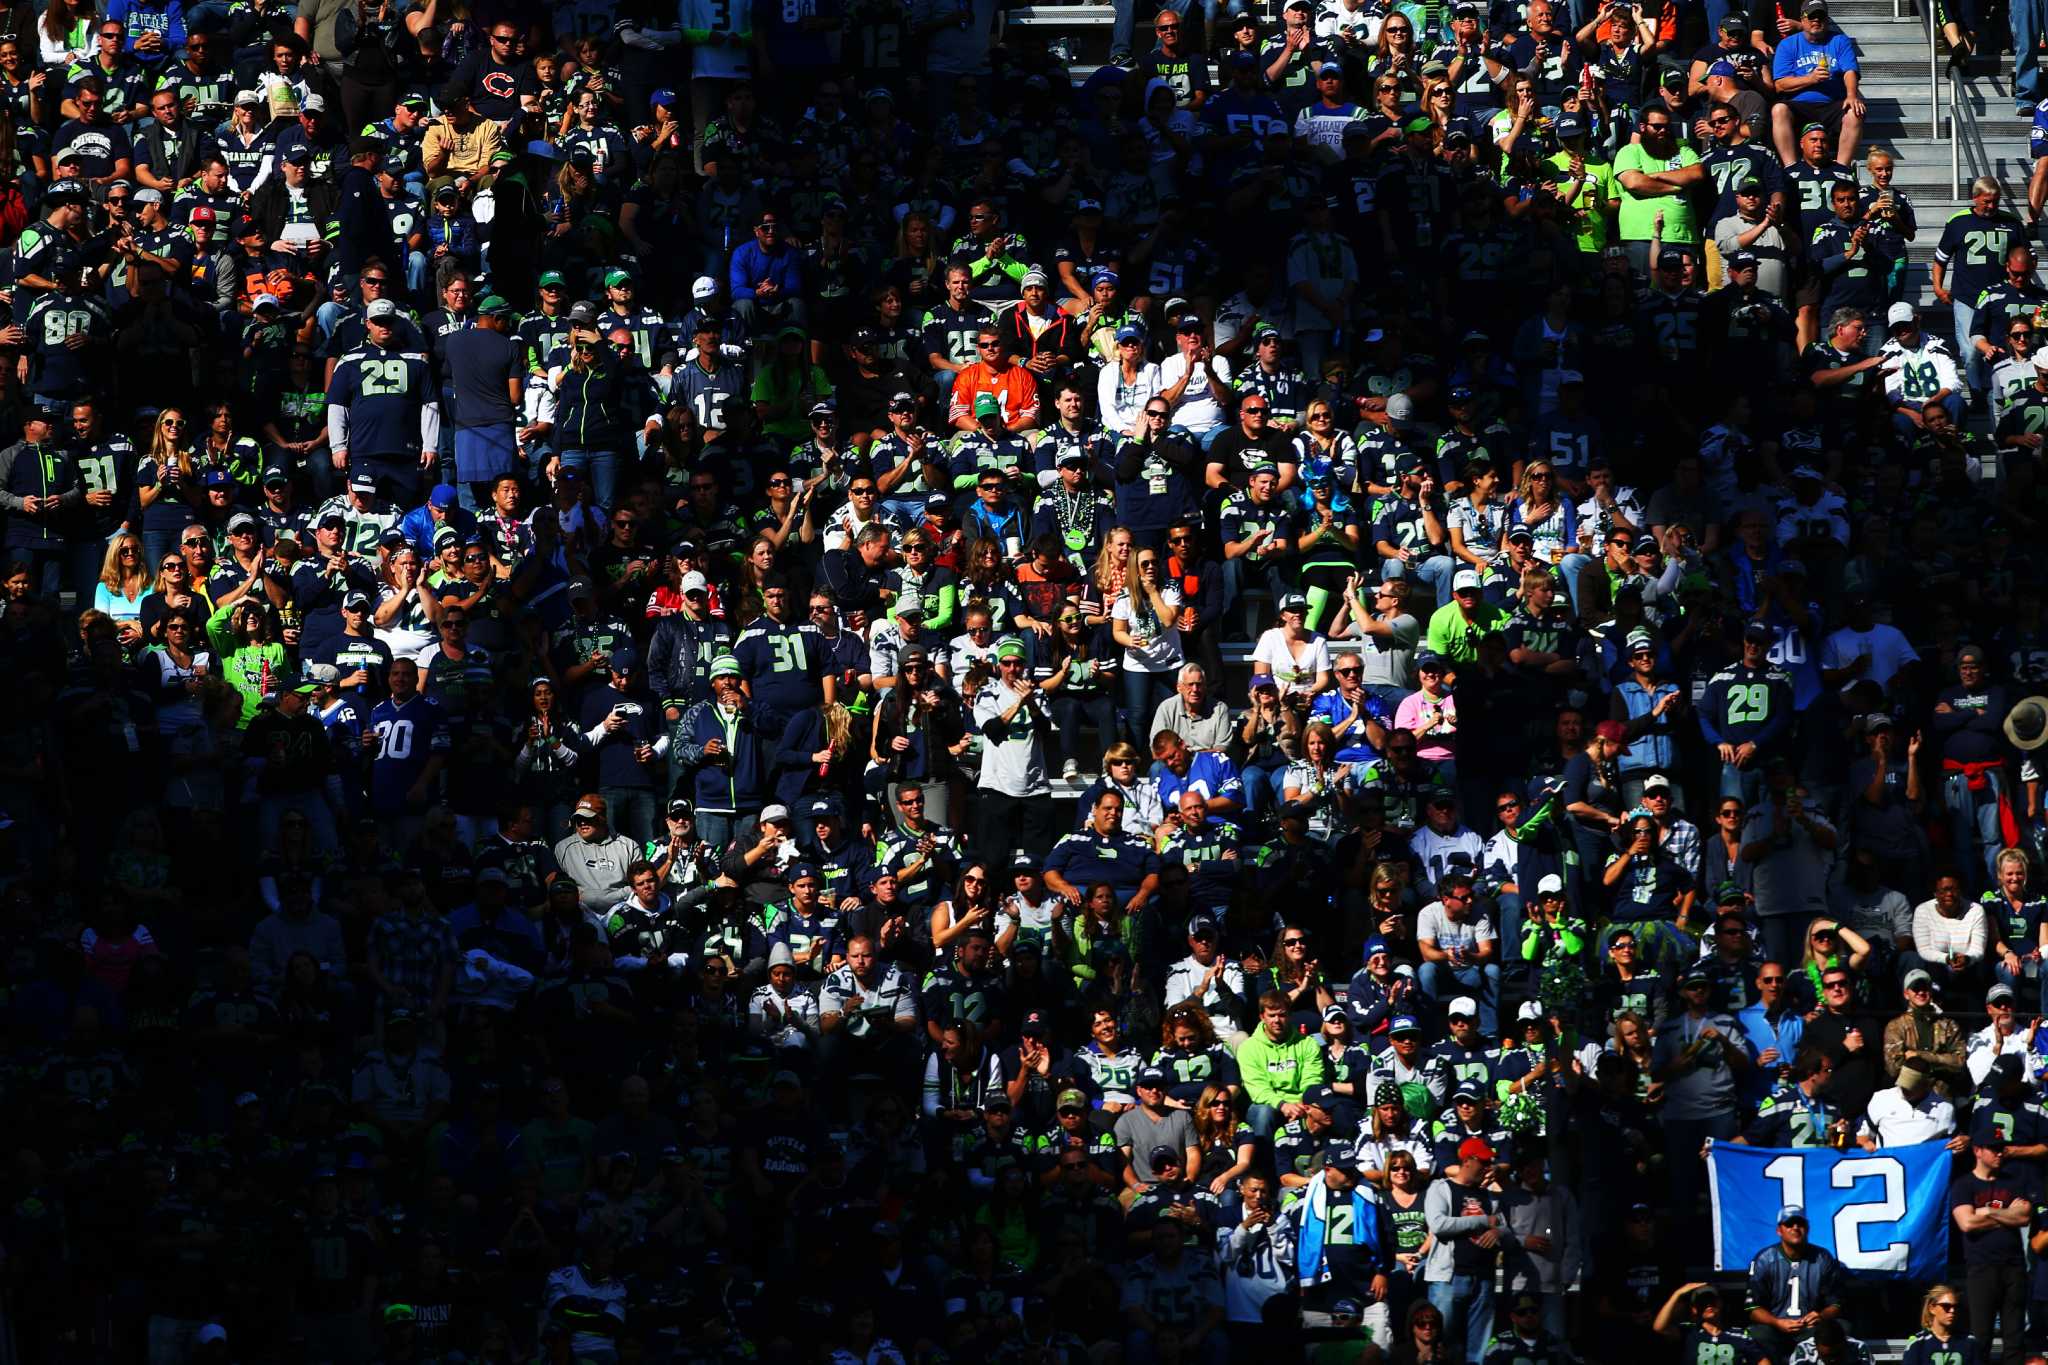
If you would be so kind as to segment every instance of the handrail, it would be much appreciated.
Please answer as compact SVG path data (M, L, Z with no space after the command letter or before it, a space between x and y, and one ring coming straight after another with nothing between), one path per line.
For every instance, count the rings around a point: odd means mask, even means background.
M1981 127L1973 105L1964 87L1964 69L1958 66L1950 71L1950 129L1953 193L1959 201L1966 196L1966 184L1980 176L1994 176L1994 169L1988 149L1984 145Z

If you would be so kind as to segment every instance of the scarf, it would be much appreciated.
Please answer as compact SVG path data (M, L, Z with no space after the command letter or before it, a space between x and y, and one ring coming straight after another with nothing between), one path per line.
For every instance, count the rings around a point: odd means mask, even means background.
M1310 1183L1300 1209L1297 1237L1297 1270L1299 1283L1305 1288L1330 1281L1327 1248L1330 1243L1331 1199L1324 1177L1319 1173ZM1378 1224L1362 1185L1355 1185L1350 1193L1348 1207L1341 1205L1334 1211L1340 1225L1336 1243L1378 1250ZM1348 1228L1342 1225L1348 1217Z

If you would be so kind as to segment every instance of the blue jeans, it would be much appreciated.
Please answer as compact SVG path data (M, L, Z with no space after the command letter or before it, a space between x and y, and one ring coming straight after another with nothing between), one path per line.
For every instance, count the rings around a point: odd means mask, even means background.
M653 831L661 825L661 811L665 803L653 788L626 788L605 786L599 789L609 808L610 824L615 831L627 835L643 845L653 837Z
M1428 1283L1428 1299L1442 1318L1447 1339L1451 1333L1463 1331L1465 1358L1469 1365L1480 1365L1493 1332L1494 1286L1492 1272L1481 1274L1454 1274L1450 1281Z
M2003 773L1994 771L1985 775L1989 786L1980 793L1969 790L1967 778L1959 774L1946 776L1942 784L1944 803L1950 814L1953 842L1953 858L1970 894L1974 896L1996 882L1993 862L2002 845L1998 801L2004 785Z
M1971 330L1974 320L1975 306L1956 297L1952 302L1956 355L1965 380L1973 392L1984 390L1989 382L1985 359L1971 343ZM2019 21L2015 12L2015 25Z
M1383 578L1392 579L1412 576L1429 585L1436 594L1436 606L1447 605L1451 599L1451 584L1460 563L1455 557L1445 554L1435 554L1406 565L1397 560L1384 563Z
M1748 767L1740 768L1730 764L1722 763L1718 795L1720 799L1739 799L1746 807L1756 805L1762 798L1764 787L1764 765L1754 759Z
M1941 405L1948 411L1951 421L1960 424L1963 419L1964 408L1967 394L1965 390L1951 393L1941 400ZM1892 416L1892 425L1895 433L1901 441L1911 443L1917 436L1920 429L1905 415L1894 412ZM1982 360L1981 356L1972 354L1969 361L1972 367Z
M2009 11L2015 57L2013 92L2016 103L2035 104L2041 100L2043 93L2043 78L2038 51L2044 28L2042 12L2036 9L2032 0L2015 0Z
M1246 769L1242 774L1247 811L1254 815L1277 809L1283 800L1287 769L1284 765L1266 768L1255 767Z
M1575 613L1580 610L1579 599L1579 579L1584 570L1590 566L1592 561L1587 555L1575 552L1565 554L1557 569L1564 579L1567 592L1572 601Z
M612 450L584 448L566 448L558 452L562 467L582 470L590 486L594 503L609 512L613 506L617 490L619 458Z
M1268 1138L1283 1123L1279 1107L1261 1104L1253 1104L1248 1107L1245 1122L1260 1138Z
M1497 921L1501 935L1501 954L1506 961L1521 962L1524 898L1519 893L1503 892L1496 897Z
M696 815L696 823L699 836L713 849L721 853L735 840L749 838L758 824L758 812L725 813L699 810Z
M1479 1031L1490 1036L1497 1034L1500 969L1497 961L1458 967L1436 962L1423 962L1420 971L1420 984L1425 994L1439 1007L1459 994L1471 994L1479 1005Z
M1145 672L1124 667L1119 673L1121 697L1125 728L1140 751L1150 753L1150 727L1155 710L1171 695L1176 672Z

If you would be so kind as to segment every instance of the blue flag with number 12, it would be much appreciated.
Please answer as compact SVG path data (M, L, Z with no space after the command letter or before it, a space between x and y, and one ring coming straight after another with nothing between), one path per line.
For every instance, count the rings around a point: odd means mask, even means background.
M1777 1240L1777 1212L1788 1204L1806 1209L1812 1244L1827 1248L1851 1274L1930 1281L1946 1271L1950 1220L1946 1204L1952 1157L1939 1141L1869 1152L1828 1148L1772 1149L1715 1142L1708 1155L1717 1270L1745 1270L1756 1252Z

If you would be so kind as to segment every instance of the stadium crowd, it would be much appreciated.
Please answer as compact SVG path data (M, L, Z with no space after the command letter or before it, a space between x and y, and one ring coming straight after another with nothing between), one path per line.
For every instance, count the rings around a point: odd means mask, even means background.
M7 290L0 328L0 875L11 1153L0 1212L6 1358L64 1362L1197 1364L1229 1360L1856 1365L1874 1337L1910 1337L1910 1363L2017 1365L2048 1338L2042 953L2048 943L2046 354L2034 245L2048 171L2014 212L1992 179L1951 222L1921 224L1866 125L1854 43L1823 3L1730 3L1114 5L1112 61L1090 68L979 0L682 1L42 0L0 17L0 232ZM1953 1274L1903 1286L1846 1273L1793 1205L1753 1229L1754 1260L1706 1278L1711 1142L1782 1148L1948 1146ZM1956 60L1997 49L1998 11L1942 11ZM1912 241L1934 241L1935 326L1906 298ZM2042 23L2012 0L2021 98L2035 92Z

